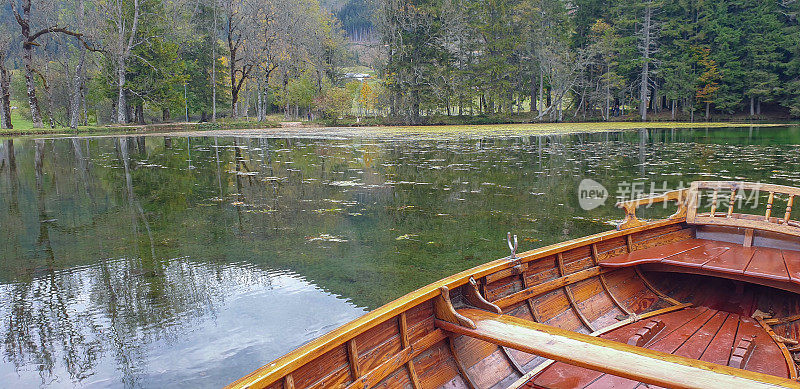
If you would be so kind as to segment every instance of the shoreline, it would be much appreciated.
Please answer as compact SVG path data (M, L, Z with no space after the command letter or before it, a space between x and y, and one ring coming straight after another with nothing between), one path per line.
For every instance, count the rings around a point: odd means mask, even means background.
M792 126L800 123L776 123L772 122L754 123L732 122L580 122L504 124L428 125L419 125L365 126L361 127L345 126L319 126L311 124L287 123L262 123L236 123L211 125L192 123L175 123L141 126L114 126L93 128L89 131L75 132L44 129L14 131L7 133L0 133L0 138L37 137L41 138L135 136L257 136L309 138L374 138L378 139L402 137L412 139L428 139L478 137L507 137L624 131L643 129L694 129ZM208 129L200 129L196 127L208 127Z

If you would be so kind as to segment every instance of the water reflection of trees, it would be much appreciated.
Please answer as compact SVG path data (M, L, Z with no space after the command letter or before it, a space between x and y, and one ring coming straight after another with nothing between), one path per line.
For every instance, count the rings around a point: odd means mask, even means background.
M72 381L81 381L92 375L101 355L115 359L125 385L136 385L138 375L146 368L147 359L140 347L154 340L180 333L194 320L203 320L213 316L217 307L234 286L242 282L270 287L270 274L218 267L181 258L169 259L157 253L147 216L135 192L136 183L133 177L137 164L132 164L131 151L144 160L146 156L144 142L130 142L122 137L112 146L92 140L95 154L105 154L98 162L104 166L96 177L84 155L90 152L89 143L38 140L15 151L12 140L3 144L0 165L5 170L0 179L3 187L3 211L0 223L4 236L0 277L6 284L0 290L3 348L6 361L20 368L37 365L42 385L54 379L53 373L64 372ZM22 195L16 195L18 178L22 181ZM23 153L24 163L17 165L16 153ZM121 235L127 223L129 235Z

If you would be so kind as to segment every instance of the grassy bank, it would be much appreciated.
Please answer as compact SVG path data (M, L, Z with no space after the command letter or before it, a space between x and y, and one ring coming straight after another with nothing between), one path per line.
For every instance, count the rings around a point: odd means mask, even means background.
M280 127L280 123L272 120L261 122L250 120L221 120L214 123L163 123L140 125L99 125L79 126L76 131L66 127L57 126L53 129L48 126L44 128L34 128L31 121L17 115L12 115L13 129L0 129L0 136L50 135L126 134L135 133L156 132L191 131L224 130L270 128Z
M543 123L516 122L497 124L489 124L484 121L460 122L411 126L388 122L383 118L374 118L353 123L346 119L331 123L315 122L298 122L284 128L269 131L276 135L293 136L387 137L434 138L502 136L515 136L629 130L646 128L655 129L692 129L757 126L762 127L786 125L788 123L729 121L707 122L689 122L655 121L646 122L630 121L621 121L607 122L602 121ZM33 128L31 123L22 119L16 119L14 130L0 130L0 136L49 135L93 135L180 132L199 136L206 132L210 135L223 135L240 130L272 129L281 127L282 116L274 115L267 122L221 120L215 123L167 123L146 125L106 126L80 126L77 131L66 128Z
M400 126L352 127L331 127L312 129L286 129L276 130L283 136L300 136L311 135L315 136L380 138L425 139L437 139L528 136L634 130L643 129L697 129L733 127L760 127L783 126L788 124L762 123L755 124L749 123L717 122L689 123L681 122L585 122L583 123L545 123L523 124L467 125Z

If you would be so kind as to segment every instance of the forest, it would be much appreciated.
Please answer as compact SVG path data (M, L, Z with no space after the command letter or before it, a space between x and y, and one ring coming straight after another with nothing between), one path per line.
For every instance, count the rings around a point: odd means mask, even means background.
M633 0L325 0L34 0L2 0L0 16L0 126L11 129L17 120L35 127L72 127L90 124L244 120L263 121L277 113L287 120L332 119L367 116L393 123L432 123L447 117L463 117L463 122L491 120L560 121L635 120L711 120L715 115L748 119L800 117L800 29L797 0ZM362 55L364 50L374 50L378 55Z
M636 0L424 0L418 1L380 0L381 25L388 52L385 75L392 93L392 111L416 121L430 112L460 115L511 113L528 109L536 120L605 119L627 115L646 120L654 113L690 121L716 113L757 117L770 112L793 117L800 116L800 81L798 3L794 0Z
M64 126L73 128L86 124L165 122L248 117L261 120L278 107L295 111L308 104L322 89L327 89L348 56L345 36L334 16L315 0L3 0L0 12L0 90L2 128L13 128L12 116L28 119L34 128Z

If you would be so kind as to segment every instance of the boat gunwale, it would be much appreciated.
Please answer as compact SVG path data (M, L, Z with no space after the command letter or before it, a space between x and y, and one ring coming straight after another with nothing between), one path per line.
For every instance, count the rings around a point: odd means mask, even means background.
M684 223L687 219L683 218L659 220L623 230L610 230L545 246L520 253L514 261L510 261L508 257L497 259L454 274L417 289L330 331L272 361L230 384L225 388L267 387L314 359L344 344L351 339L380 323L391 318L439 295L441 286L445 286L452 290L468 283L471 277L479 278L511 268L520 263L530 262L576 248L583 247L610 239L621 237L648 230Z

